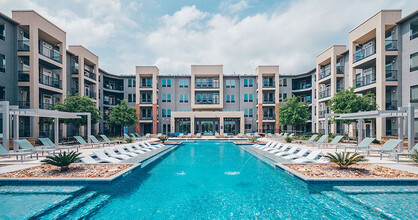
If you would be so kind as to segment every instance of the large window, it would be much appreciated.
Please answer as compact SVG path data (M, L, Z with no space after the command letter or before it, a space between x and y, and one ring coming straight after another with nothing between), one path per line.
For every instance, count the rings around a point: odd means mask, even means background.
M245 108L244 111L244 117L253 117L253 109L249 109Z
M418 19L414 19L416 20L411 21L410 26L410 38L411 40L418 37Z
M245 93L244 96L244 102L253 102L253 94L249 94Z
M0 72L5 72L6 64L6 62L5 55L1 54L0 55Z
M179 98L179 102L182 103L188 103L189 95L187 94L180 94Z
M180 79L179 82L179 87L182 88L188 88L189 83L189 79Z
M0 101L4 101L5 99L5 87L0 87Z
M414 71L418 70L418 51L417 53L411 54L410 57L410 70L411 72Z
M252 124L245 124L245 129L247 130L251 130L252 128Z
M171 94L162 94L162 102L171 102Z
M227 95L226 96L226 102L229 103L235 103L235 95L233 94L229 94Z
M235 80L226 80L226 88L235 88Z
M4 23L0 23L0 40L5 40L6 33L5 32L5 24Z
M162 117L171 117L171 109L162 109Z
M162 87L171 87L171 79L169 78L163 78L162 81Z
M244 87L253 87L253 83L254 79L252 78L244 78Z
M136 85L136 79L134 78L130 78L132 79L128 79L128 87L135 87Z
M411 86L410 89L410 103L418 103L418 85L414 85L416 86Z

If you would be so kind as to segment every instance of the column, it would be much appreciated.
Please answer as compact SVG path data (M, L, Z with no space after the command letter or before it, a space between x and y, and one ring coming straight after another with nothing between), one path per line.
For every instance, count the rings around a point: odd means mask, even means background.
M19 115L14 115L14 139L19 140ZM18 150L18 148L14 143L13 145L13 150L16 151ZM7 150L9 150L9 147L7 147Z
M224 117L222 116L221 115L219 119L220 119L219 127L220 125L220 135L222 136L224 132Z
M192 116L190 118L190 131L193 136L195 133L195 118L196 117Z
M91 141L89 137L91 134L91 114L89 113L87 113L87 137L88 143L91 143Z
M60 119L56 118L54 120L54 141L55 145L57 145L58 147L59 141L59 120Z

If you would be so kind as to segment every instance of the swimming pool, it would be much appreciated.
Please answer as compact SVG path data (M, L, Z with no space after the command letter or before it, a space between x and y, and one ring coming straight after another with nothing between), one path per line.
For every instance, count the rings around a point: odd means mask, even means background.
M145 218L160 219L233 219L251 218L272 219L284 218L295 219L339 219L343 218L356 219L386 219L394 216L403 219L411 219L418 214L416 208L418 204L418 190L416 186L405 186L402 192L396 187L398 191L394 193L390 190L390 186L382 186L380 191L375 187L368 192L358 192L359 187L342 186L324 190L312 190L304 183L281 170L276 169L229 142L216 142L204 141L193 143L184 143L164 158L159 159L154 163L143 170L135 171L129 175L109 185L94 186L94 185L85 186L81 189L73 189L72 198L67 198L69 193L63 193L62 198L53 209L47 207L47 211L37 210L34 215L48 219L54 216L73 217L77 216L92 219L141 219ZM9 199L8 206L13 207L13 198L5 197ZM53 196L49 192L48 199ZM0 194L0 200L5 194Z

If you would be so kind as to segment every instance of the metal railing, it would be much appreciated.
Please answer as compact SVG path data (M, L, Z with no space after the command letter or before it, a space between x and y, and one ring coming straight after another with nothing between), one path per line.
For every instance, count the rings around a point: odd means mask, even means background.
M18 51L29 51L30 49L30 45L29 40L19 40L17 41L18 45Z
M331 71L330 69L326 70L325 69L321 69L319 76L320 76L319 79L320 80L327 77L331 75Z
M30 80L30 75L29 71L18 71L18 82L29 82Z
M352 62L356 62L366 58L375 54L376 52L376 46L375 44L371 44L373 45L366 48L361 49L355 52L354 56L353 54L354 61Z
M140 84L140 88L152 88L152 84Z
M92 91L91 91L86 94L84 95L86 96L93 99L96 99L96 93Z
M263 88L274 88L275 87L275 83L274 82L270 82L268 83L264 82L263 84Z
M357 88L368 85L375 83L376 83L376 74L375 72L362 77L357 78L354 80L354 84L355 88Z
M344 66L337 66L336 69L336 74L344 74Z
M152 104L152 99L141 99L140 102L142 104Z
M219 85L210 84L196 83L195 89L196 88L201 89L205 88L210 89L218 89L219 87Z
M263 120L274 120L275 118L275 116L273 115L263 115Z
M40 44L39 47L39 54L43 55L44 56L60 63L62 62L62 56L59 51L55 50L49 48L44 46L45 45Z
M293 83L292 90L298 90L307 89L311 88L311 83L301 84L295 83L294 85Z
M39 103L39 108L42 109L51 110L54 106L54 104L48 103Z
M113 86L110 85L110 84L106 84L105 83L104 88L112 90L123 91L123 85L117 84L116 84Z
M97 76L95 73L90 71L91 70L85 69L84 71L84 75L91 79L96 80L96 76Z
M385 40L385 50L388 51L396 51L398 50L397 45L397 40Z
M264 99L263 102L263 104L275 104L275 103L274 99Z
M30 102L28 101L18 101L18 104L19 108L24 109L29 109L30 107Z
M152 120L153 119L152 115L140 115L140 119L143 120Z
M397 100L387 100L385 103L386 110L397 110L398 108Z
M196 100L195 104L219 104L219 99L198 99L200 100Z
M61 88L62 81L58 78L53 77L45 75L46 74L39 74L39 83L53 87L61 89L62 87Z
M319 92L319 98L321 99L324 98L332 96L331 95L330 89L329 88L325 90Z
M397 74L397 70L386 70L386 81L398 81Z

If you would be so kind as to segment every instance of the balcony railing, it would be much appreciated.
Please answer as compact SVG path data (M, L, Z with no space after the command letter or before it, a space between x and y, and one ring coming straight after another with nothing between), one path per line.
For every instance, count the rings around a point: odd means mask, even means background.
M219 85L209 84L205 84L199 83L201 84L196 84L196 88L201 89L218 89L219 87Z
M275 116L273 115L263 115L263 120L275 120Z
M18 81L21 82L29 82L30 80L30 76L29 71L18 71Z
M195 104L219 104L219 99L199 99L197 100L196 100Z
M359 61L373 55L376 53L376 46L375 44L371 44L373 45L369 46L366 48L361 49L355 52L353 59L355 63L356 62Z
M18 40L18 51L29 51L30 49L30 45L29 40Z
M53 108L54 104L48 103L39 103L39 108L42 109L51 110Z
M152 120L153 119L152 115L140 115L140 119L143 120Z
M106 84L105 83L104 88L112 90L123 91L123 85L116 84L112 86L110 84Z
M293 84L292 90L300 90L307 89L311 88L311 83L306 83L308 84Z
M78 74L79 72L78 68L72 67L71 68L71 74Z
M329 114L329 110L323 110L319 111L319 118L325 118L325 115L328 114Z
M275 103L274 99L264 99L263 102L263 104L275 104Z
M39 83L53 87L61 89L62 87L61 88L62 81L58 78L53 77L42 74L40 74L39 77Z
M152 88L152 84L140 84L140 88Z
M336 74L344 74L344 66L337 66L336 69Z
M96 99L96 93L92 91L91 91L86 94L84 95L86 96L93 99Z
M141 99L140 102L142 104L152 104L152 99Z
M398 108L397 100L387 100L385 104L386 110L397 110Z
M264 82L263 84L263 88L274 88L275 87L275 83L273 82L267 82L269 83Z
M331 71L330 69L324 70L326 69L322 69L320 72L319 79L320 80L327 77L331 75Z
M98 76L93 72L92 72L87 69L84 70L84 75L88 77L89 78L94 79L92 80L96 80L96 76Z
M397 40L385 40L385 47L386 51L395 51L399 50L397 48Z
M62 56L59 52L59 51L51 49L41 44L39 46L39 54L43 55L44 56L60 63L62 62Z
M19 108L24 109L29 109L30 107L30 102L28 101L19 101L18 104Z
M330 89L329 88L322 91L319 92L319 97L320 99L328 97L332 96L331 95Z
M362 77L356 78L354 81L355 88L357 88L368 85L372 84L376 82L376 73L372 73Z
M386 70L386 81L398 81L397 74L397 70Z
M116 105L116 100L104 100L103 104L104 103L106 105Z

